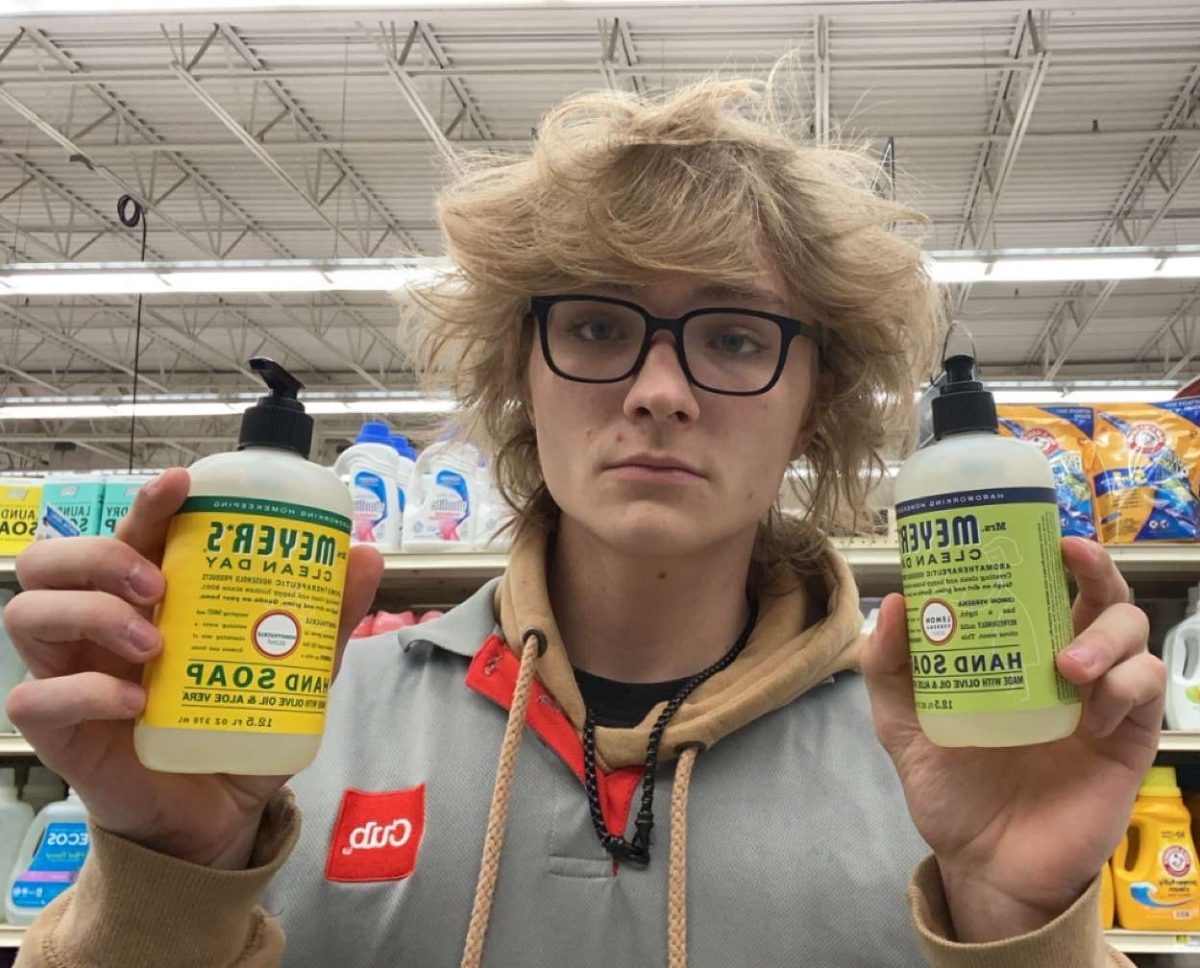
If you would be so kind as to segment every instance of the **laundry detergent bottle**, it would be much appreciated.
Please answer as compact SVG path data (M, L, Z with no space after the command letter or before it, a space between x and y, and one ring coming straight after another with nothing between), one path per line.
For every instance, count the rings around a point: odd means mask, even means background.
M1200 730L1200 614L1198 610L1199 591L1192 589L1189 593L1188 613L1182 622L1168 632L1163 645L1163 660L1168 672L1168 683L1166 697L1166 724L1170 730Z
M1112 860L1117 919L1122 927L1131 930L1191 931L1200 926L1200 888L1190 816L1184 804L1173 767L1154 766L1147 774L1134 805L1128 829Z
M1028 442L999 436L994 398L975 377L975 359L957 354L945 360L946 380L932 404L935 443L913 454L898 473L894 487L903 589L906 604L916 712L928 740L943 747L1008 747L1050 742L1073 734L1082 706L1078 689L1059 675L1054 659L1073 637L1054 473L1042 450Z
M355 442L339 456L334 466L334 472L346 482L352 496L353 543L371 544L383 550L397 550L400 546L403 507L398 483L405 470L393 442L390 429L386 423L370 421L364 424Z
M326 700L332 676L349 551L351 498L343 484L329 469L308 461L314 424L297 397L302 385L275 362L260 358L250 361L270 391L243 415L238 451L207 456L191 466L189 495L170 525L161 566L168 586L155 618L163 640L163 650L148 664L143 681L148 700L134 728L135 751L146 768L175 773L294 774L309 764L317 751L324 726Z
M90 850L90 836L84 804L74 791L69 791L67 799L49 804L38 813L25 835L9 878L5 906L5 918L10 925L31 925L41 911L75 882Z

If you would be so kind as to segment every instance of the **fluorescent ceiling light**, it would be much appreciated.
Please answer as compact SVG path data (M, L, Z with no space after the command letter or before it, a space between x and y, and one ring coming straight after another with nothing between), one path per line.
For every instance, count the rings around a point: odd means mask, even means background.
M934 281L945 284L974 282L983 279L989 268L989 263L979 260L966 260L942 259L944 260L929 260L929 272Z
M998 404L1023 405L1048 405L1063 402L1064 393L1061 389L1027 390L1008 390L998 389L993 391L994 400Z
M1068 391L1063 398L1064 403L1097 404L1126 403L1158 403L1173 399L1177 391L1172 389L1145 388L1141 389L1106 389L1101 387Z
M1161 277L1172 278L1193 278L1200 277L1200 256L1190 256L1186 257L1178 256L1166 259L1158 273Z
M253 292L303 292L328 291L334 287L325 274L314 270L297 269L277 271L263 270L233 270L229 271L193 270L163 273L162 278L166 284L167 291L190 293Z
M411 269L381 268L377 269L333 269L325 273L331 284L331 289L347 291L390 291L402 289L410 285L433 281L439 274L439 270L434 268L424 269L419 268Z
M0 404L0 421L43 420L100 420L159 417L177 417L236 416L254 403L261 395L247 395L232 399L181 399L168 395L141 397L135 405L130 399L77 398L58 401L39 398L28 403ZM375 396L359 398L351 397L338 399L317 397L311 400L302 399L308 412L314 415L343 414L402 414L413 415L450 413L454 408L454 402L448 398L413 396Z
M1017 259L996 261L987 276L987 281L1062 281L1139 279L1153 276L1160 260L1152 257L1114 258L1098 258L1059 259Z
M313 11L326 12L337 7L327 0L182 0L111 0L102 6L105 15L136 14L188 14ZM580 8L603 6L627 6L630 0L439 0L436 6L438 10ZM6 0L0 18L19 17L95 15L97 10L96 0ZM347 6L361 10L410 10L429 11L432 7L428 0L355 0ZM639 0L639 7L724 5L729 0Z
M130 294L168 292L168 287L159 275L149 272L29 272L8 274L0 279L5 289L21 295Z

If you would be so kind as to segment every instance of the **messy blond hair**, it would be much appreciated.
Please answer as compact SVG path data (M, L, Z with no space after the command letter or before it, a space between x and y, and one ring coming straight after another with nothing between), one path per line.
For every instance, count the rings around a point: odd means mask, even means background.
M429 383L449 385L462 409L459 425L490 454L500 491L517 511L517 528L539 518L552 524L558 511L546 489L525 397L531 339L530 300L533 295L584 289L598 282L643 283L661 272L687 272L736 284L753 280L766 265L781 271L793 299L826 328L820 387L809 421L808 474L795 481L808 523L824 529L863 510L868 489L883 470L882 448L897 411L910 408L916 381L927 367L940 322L940 298L924 267L919 245L894 231L897 225L924 227L925 218L909 207L879 197L870 186L879 166L862 151L799 143L790 136L769 84L709 79L656 99L616 90L573 96L542 118L532 152L519 156L478 155L438 196L439 218L454 268L451 277L413 293L429 328L417 363ZM771 531L785 537L778 515L772 516Z

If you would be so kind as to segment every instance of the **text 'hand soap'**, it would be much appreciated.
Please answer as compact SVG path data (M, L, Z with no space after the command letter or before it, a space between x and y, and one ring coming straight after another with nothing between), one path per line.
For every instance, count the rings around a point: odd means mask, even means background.
M180 773L293 774L308 765L316 754L324 724L326 700L333 671L350 541L351 495L334 473L308 461L314 423L296 397L302 385L272 360L250 361L271 391L245 412L237 451L209 456L192 465L190 494L171 524L161 565L168 587L155 619L164 641L162 652L148 665L144 678L148 701L134 732L136 753L147 768Z
M1054 475L1045 455L1033 444L998 436L994 399L974 377L974 358L959 354L944 361L948 379L932 402L936 442L911 456L895 479L896 510L917 715L926 737L939 746L1009 747L1052 741L1072 734L1081 710L1079 691L1056 672L1055 657L1073 638Z

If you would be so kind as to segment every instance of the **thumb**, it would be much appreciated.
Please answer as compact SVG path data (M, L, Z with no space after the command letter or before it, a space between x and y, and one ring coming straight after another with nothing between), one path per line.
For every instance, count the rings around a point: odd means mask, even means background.
M384 559L377 550L368 546L360 545L351 547L348 558L345 589L340 619L334 668L335 679L340 668L343 652L353 630L362 620L374 601L384 570Z
M882 600L875 628L868 640L860 658L860 667L868 688L876 734L884 748L891 754L908 742L920 729L915 709L905 603L902 595L893 593Z

